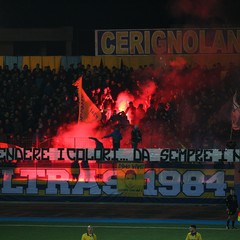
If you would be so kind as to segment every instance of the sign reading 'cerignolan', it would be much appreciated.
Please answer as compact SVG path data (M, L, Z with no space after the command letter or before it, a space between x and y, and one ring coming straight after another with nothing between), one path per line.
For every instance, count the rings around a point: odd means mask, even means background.
M105 30L95 30L95 55L147 55L170 54L240 54L240 29L225 29L222 28L218 29L127 29Z

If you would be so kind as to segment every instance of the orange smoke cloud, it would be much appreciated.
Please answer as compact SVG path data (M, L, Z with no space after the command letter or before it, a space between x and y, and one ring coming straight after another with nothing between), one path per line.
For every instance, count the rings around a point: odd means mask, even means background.
M129 102L131 101L135 101L134 100L133 94L132 96L129 92L125 91L121 93L120 93L117 98L116 105L117 110L118 112L125 111L127 107Z
M100 130L98 130L98 124L97 122L93 123L87 123L81 122L79 123L75 123L60 127L58 130L58 134L53 139L53 147L64 147L85 148L95 148L95 142L89 139L89 137L101 138L105 133Z
M186 60L182 57L175 57L177 58L173 61L171 61L170 60L169 65L177 69L182 69L184 68L186 64Z

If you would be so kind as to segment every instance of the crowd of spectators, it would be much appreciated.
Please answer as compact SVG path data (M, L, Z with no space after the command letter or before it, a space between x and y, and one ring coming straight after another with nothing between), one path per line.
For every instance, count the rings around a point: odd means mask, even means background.
M38 63L35 68L31 69L26 65L21 69L15 64L11 70L7 65L0 67L0 141L24 147L42 147L50 139L57 134L58 128L78 121L78 100L77 89L72 85L81 74L83 78L83 88L102 113L101 127L105 128L112 127L113 124L118 123L124 132L130 126L137 124L142 131L143 140L142 147L153 148L225 148L231 132L231 122L230 118L232 103L232 97L238 86L240 68L234 64L224 67L218 63L209 68L197 65L187 65L177 69L170 65L159 67L151 66L141 66L137 69L133 69L124 65L120 68L84 65L80 63L75 66L71 64L67 70L62 65L58 71L47 66L42 69ZM130 94L135 99L141 99L142 103L134 100L128 102L126 110L119 110L116 103L118 95L124 92ZM140 95L144 94L144 87L150 80L154 85L156 90L143 100Z

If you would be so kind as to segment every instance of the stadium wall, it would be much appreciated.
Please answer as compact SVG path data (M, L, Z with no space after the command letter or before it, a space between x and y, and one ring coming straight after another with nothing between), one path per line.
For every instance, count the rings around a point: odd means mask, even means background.
M43 68L48 66L52 69L59 70L60 66L63 66L67 70L72 63L76 69L78 62L85 66L90 65L91 67L96 66L106 66L110 69L113 67L121 68L124 65L130 68L137 69L141 66L147 66L164 67L172 63L182 64L184 61L184 64L193 66L200 65L200 66L213 67L219 62L225 70L230 64L240 65L240 61L239 54L226 54L216 55L212 54L204 55L197 54L193 55L189 54L185 55L169 55L154 56L0 56L0 66L8 65L11 70L15 62L21 70L24 65L28 65L29 69L32 70L36 67L36 64L40 64L40 67Z

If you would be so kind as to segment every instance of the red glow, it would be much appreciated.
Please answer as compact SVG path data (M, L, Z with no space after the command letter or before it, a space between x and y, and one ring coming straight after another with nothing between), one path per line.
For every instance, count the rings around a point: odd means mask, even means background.
M127 107L129 102L134 100L134 97L128 92L123 92L119 94L116 102L116 107L119 112L124 111L125 111Z
M102 137L104 133L103 133L99 130L98 132L97 127L97 123L85 123L81 122L76 124L71 124L67 126L62 126L58 131L58 135L54 137L53 142L53 147L72 147L95 148L95 144L92 140L88 139L89 137L93 136L97 138L101 138Z
M219 14L217 10L219 9L219 5L221 1L214 0L202 1L182 0L175 0L171 3L170 7L171 6L172 13L177 16L177 15L186 14L194 16L202 19L206 19L214 16L215 14L216 16Z

